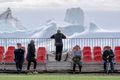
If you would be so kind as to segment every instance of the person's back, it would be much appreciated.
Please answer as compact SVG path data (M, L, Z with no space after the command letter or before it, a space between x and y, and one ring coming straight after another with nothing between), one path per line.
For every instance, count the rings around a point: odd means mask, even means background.
M60 33L56 33L55 36L55 42L57 46L57 42L59 44L63 44L62 39L62 35L64 34Z
M29 60L34 59L35 55L35 45L30 43L29 45L28 43L28 47L27 60Z
M66 37L63 33L62 34L60 30L57 30L57 33L53 35L49 38L54 39L55 39L56 52L56 55L55 60L57 61L61 61L62 53L63 48L63 44L62 39L66 39Z
M28 65L27 68L29 74L30 72L30 70L31 62L35 63L34 64L34 72L37 73L36 70L37 62L35 56L35 51L36 51L35 47L34 40L31 40L30 44L28 44L28 50L27 57Z
M58 32L50 37L53 39L55 39L55 46L62 46L63 44L62 39L66 39L66 36L62 33L58 31Z

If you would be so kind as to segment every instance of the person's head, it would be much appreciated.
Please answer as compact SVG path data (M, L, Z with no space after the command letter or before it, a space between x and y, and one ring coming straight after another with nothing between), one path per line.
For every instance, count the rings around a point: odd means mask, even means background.
M77 45L73 47L73 51L79 51L80 49L79 45Z
M22 47L21 43L17 43L17 47L18 49L22 48Z
M79 51L80 50L80 46L78 45L76 45L76 51Z
M76 51L76 46L74 46L72 50L72 51Z
M30 43L33 44L36 42L33 40L31 40Z
M57 33L61 33L61 30L57 30Z
M104 52L106 50L110 50L112 48L109 46L105 46L104 48Z

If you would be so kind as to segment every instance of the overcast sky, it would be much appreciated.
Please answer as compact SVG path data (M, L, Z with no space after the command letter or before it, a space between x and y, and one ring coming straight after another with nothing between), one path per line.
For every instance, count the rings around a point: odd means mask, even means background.
M0 8L5 8L7 5L7 7L10 6L13 8L33 8L48 7L46 8L52 7L56 7L54 8L59 7L64 7L62 8L67 7L73 7L80 6L81 8L88 9L103 10L120 10L120 0L0 0Z
M98 26L100 26L104 28L108 28L120 31L120 25L119 20L120 22L120 0L0 0L0 14L2 11L6 11L4 10L9 7L13 9L15 16L16 16L22 21L24 25L28 27L28 26L33 25L31 26L35 25L36 26L40 25L39 19L43 19L43 17L45 21L46 20L53 17L56 18L61 18L57 16L63 16L64 18L65 11L67 8L76 7L80 7L84 10L85 14L86 25L88 25L87 23L91 22L91 21L95 22ZM51 15L47 15L47 13L53 14ZM30 23L33 22L33 24L34 25L28 23ZM29 19L27 18L31 18L32 20ZM36 22L35 20L36 18Z

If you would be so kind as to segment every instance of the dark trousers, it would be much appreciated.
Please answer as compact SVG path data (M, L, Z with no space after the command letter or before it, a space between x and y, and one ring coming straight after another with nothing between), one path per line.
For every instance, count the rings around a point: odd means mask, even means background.
M81 62L73 62L73 70L75 73L76 66L77 64L79 68L79 72L81 72L82 64Z
M63 46L56 46L56 55L55 60L57 61L61 61L62 53Z
M28 60L28 63L27 70L30 70L31 62L35 63L34 64L34 71L36 68L37 64L36 59L32 60Z
M111 71L114 71L114 64L113 60L111 60L109 61L110 65ZM105 72L108 66L107 65L107 61L104 61L104 68Z
M16 65L17 72L21 72L22 71L22 67L23 65L24 59L17 59L16 61L15 59Z

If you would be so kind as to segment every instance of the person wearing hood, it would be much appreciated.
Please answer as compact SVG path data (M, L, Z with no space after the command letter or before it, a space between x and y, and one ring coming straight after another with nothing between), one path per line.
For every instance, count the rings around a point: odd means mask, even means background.
M35 45L34 42L35 44L34 40L31 40L31 41L28 45L27 53L28 51L27 56L28 65L27 68L28 72L30 72L31 61L32 62L34 63L34 73L36 73L36 69L37 63L35 56L36 57L35 53L36 53Z

